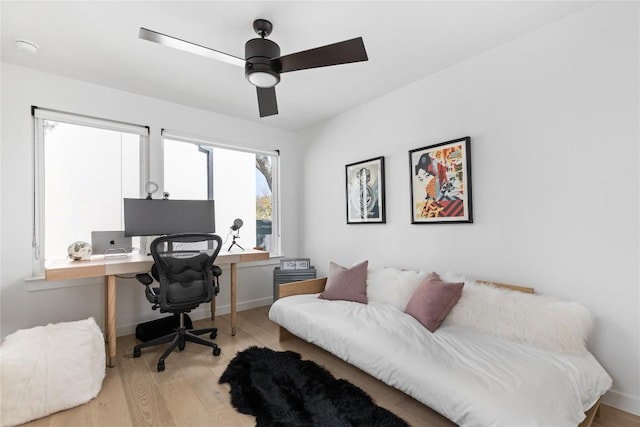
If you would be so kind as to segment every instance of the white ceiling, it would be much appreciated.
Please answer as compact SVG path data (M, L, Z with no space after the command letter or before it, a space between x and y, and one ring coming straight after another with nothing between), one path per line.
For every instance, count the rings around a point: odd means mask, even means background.
M301 129L373 99L585 8L594 2L558 1L446 1L262 1L258 2L240 1L42 1L1 1L1 57L3 61L156 98L290 129ZM255 88L246 81L242 68L138 39L138 31L141 26L196 43L239 57L244 57L244 42L256 36L251 23L257 18L269 19L274 26L270 39L279 44L283 55L360 36L364 39L370 61L344 65L285 73L276 87L280 115L259 119ZM24 39L37 43L40 48L36 55L16 49L15 39Z

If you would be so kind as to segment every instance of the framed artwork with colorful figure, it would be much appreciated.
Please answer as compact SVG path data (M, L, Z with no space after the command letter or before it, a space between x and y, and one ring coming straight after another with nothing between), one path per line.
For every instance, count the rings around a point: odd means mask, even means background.
M409 150L411 194L411 223L416 224L443 223L473 223L472 209L470 137L464 137L416 149Z
M384 156L371 159L346 165L346 194L347 216L347 224L378 223L386 223L385 214L384 161Z

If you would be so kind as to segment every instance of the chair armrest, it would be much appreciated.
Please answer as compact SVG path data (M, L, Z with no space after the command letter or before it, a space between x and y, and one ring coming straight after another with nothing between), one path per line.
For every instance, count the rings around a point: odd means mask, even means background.
M278 290L278 298L283 298L289 296L303 294L311 294L323 292L324 290L327 278L323 276L323 278L312 279L282 284L279 285Z
M214 289L214 298L218 295L220 291L219 278L222 274L222 269L217 265L213 265L212 268L212 273L214 277L214 284L215 282Z
M153 282L153 278L147 273L140 273L135 275L135 278L141 283L146 286L150 286Z
M212 268L212 274L216 277L218 277L222 275L222 269L217 265L213 265Z

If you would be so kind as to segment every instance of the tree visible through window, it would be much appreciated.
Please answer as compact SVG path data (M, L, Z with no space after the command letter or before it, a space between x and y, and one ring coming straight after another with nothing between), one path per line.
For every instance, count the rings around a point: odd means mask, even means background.
M256 155L256 168L258 172L257 180L256 207L256 246L265 249L268 244L268 236L272 236L272 225L273 221L272 214L272 168L271 157L264 155ZM263 180L268 188L259 185Z

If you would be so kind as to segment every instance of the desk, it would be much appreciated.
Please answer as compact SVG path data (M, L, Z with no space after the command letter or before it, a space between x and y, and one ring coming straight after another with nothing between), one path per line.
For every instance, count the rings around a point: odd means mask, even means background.
M109 367L113 367L116 354L116 275L141 273L150 271L153 261L152 257L139 254L131 254L126 257L113 257L95 256L89 261L56 260L45 268L45 280L50 281L96 277L105 277L105 337L108 347L107 362ZM230 265L230 280L231 332L233 336L236 332L237 276L237 264L243 262L269 260L269 252L256 250L247 250L239 253L220 252L215 261L215 265ZM215 298L211 303L212 320L215 314Z

